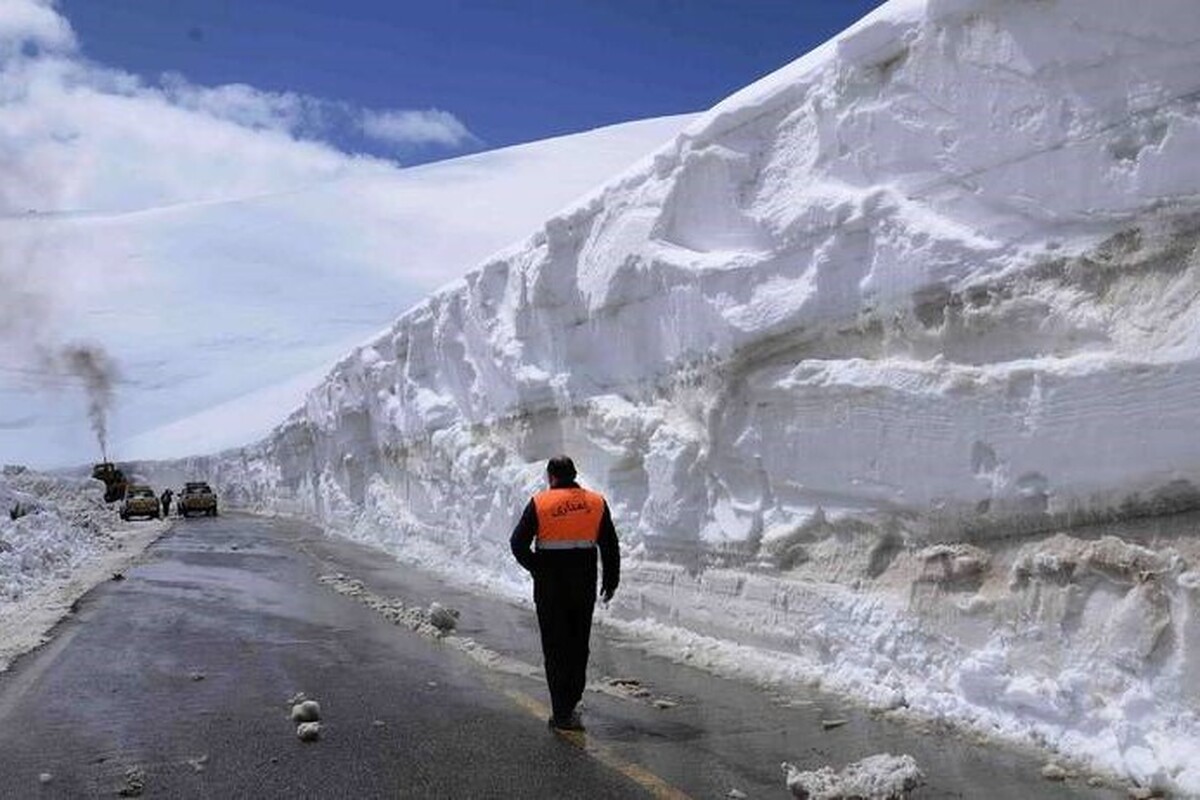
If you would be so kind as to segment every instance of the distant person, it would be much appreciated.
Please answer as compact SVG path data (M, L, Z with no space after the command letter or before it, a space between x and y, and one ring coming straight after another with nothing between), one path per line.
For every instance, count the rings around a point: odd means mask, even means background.
M173 492L170 488L166 488L161 494L160 499L162 512L162 516L164 519L168 517L173 496Z
M557 730L584 730L578 707L585 687L590 633L597 590L597 549L603 569L602 599L607 603L613 597L619 582L620 561L619 544L606 500L601 494L581 488L576 482L576 467L568 456L562 455L551 458L547 465L548 488L531 498L512 534L509 544L516 559L533 577L535 602L552 710L548 725Z

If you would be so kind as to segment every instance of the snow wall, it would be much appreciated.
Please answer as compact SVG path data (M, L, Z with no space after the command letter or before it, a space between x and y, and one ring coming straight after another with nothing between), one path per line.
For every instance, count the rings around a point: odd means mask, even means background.
M783 653L778 679L812 678L886 708L903 707L1047 745L1140 783L1200 795L1200 547L1194 515L1166 516L1200 506L1200 36L1195 0L1160 0L1131 7L1125 0L894 0L829 43L717 105L668 146L404 315L390 330L346 357L285 423L259 445L186 465L209 473L229 501L307 516L408 558L484 575L498 588L523 580L507 549L511 527L553 453L572 454L587 485L608 493L628 561L616 614Z

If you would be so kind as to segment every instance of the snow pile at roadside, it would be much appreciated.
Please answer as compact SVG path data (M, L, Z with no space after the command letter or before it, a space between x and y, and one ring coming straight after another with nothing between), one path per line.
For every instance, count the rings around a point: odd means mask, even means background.
M188 462L248 506L319 517L334 529L506 592L525 580L508 555L507 534L552 453L574 455L586 483L608 494L630 561L616 611L620 616L792 654L803 667L782 677L817 679L881 706L954 719L987 732L1045 744L1143 784L1200 794L1200 542L1189 518L1133 527L1115 522L1200 507L1200 198L1200 18L1190 0L1130 6L1117 0L894 0L837 38L716 106L665 148L400 318L391 330L344 358L301 408L260 445L224 457Z
M6 602L14 601L49 583L69 579L77 568L111 543L111 530L121 525L114 510L103 502L103 485L96 481L59 478L17 468L6 467L0 479L0 615Z
M0 474L0 671L5 670L12 659L43 642L45 634L70 609L73 602L94 586L127 566L141 551L168 528L168 521L126 523L119 519L116 506L104 503L104 485L97 481L42 474L22 467L6 466Z

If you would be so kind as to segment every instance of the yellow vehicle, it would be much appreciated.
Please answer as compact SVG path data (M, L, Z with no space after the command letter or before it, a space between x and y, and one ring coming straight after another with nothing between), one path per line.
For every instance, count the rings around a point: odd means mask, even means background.
M102 481L105 485L105 502L110 503L124 499L128 484L122 470L112 463L107 461L93 465L92 478Z
M143 516L155 519L160 518L161 508L159 500L151 486L134 484L127 488L120 510L120 515L123 520L127 520L135 516Z
M178 497L177 504L179 516L188 517L194 513L198 513L213 516L217 516L217 497L209 485L204 482L187 482Z

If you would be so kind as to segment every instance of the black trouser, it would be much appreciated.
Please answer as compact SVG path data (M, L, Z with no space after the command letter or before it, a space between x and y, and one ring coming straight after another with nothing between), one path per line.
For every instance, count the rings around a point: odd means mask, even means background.
M555 719L566 720L581 700L586 683L586 669L589 656L589 643L596 593L596 554L592 551L542 552L539 556L539 563L534 582L534 593L548 687Z

